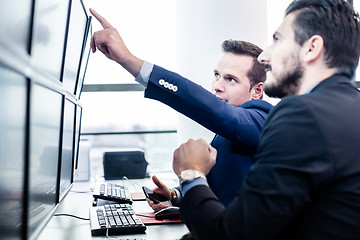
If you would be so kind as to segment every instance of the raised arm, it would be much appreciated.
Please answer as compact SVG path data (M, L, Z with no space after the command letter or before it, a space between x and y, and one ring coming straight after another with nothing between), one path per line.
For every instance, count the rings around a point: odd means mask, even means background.
M118 63L130 73L135 77L139 74L143 61L132 54L128 49L124 43L120 35L116 29L103 17L94 10L90 8L91 14L99 21L103 28L103 30L96 31L91 39L91 43L92 53L96 52L96 48L97 49L102 52L105 56L114 61Z

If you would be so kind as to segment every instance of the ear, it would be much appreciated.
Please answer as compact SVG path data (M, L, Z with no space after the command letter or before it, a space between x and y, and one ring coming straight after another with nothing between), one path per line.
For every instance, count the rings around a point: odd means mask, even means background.
M322 54L324 50L324 43L323 38L319 35L315 35L305 42L303 46L305 55L304 54L304 59L303 57L305 63L310 63L317 60Z
M257 83L255 86L254 85L250 91L251 95L251 100L258 99L262 99L263 93L263 82L261 82Z

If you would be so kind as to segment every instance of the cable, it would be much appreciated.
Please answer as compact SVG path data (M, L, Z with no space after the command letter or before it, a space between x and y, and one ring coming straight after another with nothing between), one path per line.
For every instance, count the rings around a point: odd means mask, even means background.
M66 216L76 218L81 220L85 220L89 221L91 219L87 218L84 218L70 214L66 214L58 213L60 214L55 214L52 216Z
M122 177L122 183L124 187L125 185L125 181L126 181L132 185L133 186L135 186L141 189L141 186L137 183L130 180L125 176Z
M122 181L123 186L125 186L125 180L130 180L125 176L123 176Z

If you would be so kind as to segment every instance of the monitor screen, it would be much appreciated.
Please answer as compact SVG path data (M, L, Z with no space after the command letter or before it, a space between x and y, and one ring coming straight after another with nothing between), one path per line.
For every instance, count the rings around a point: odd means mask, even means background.
M69 21L69 25L67 38L66 45L66 49L64 65L63 76L62 80L64 89L73 94L75 94L75 87L78 74L79 67L81 59L82 48L84 39L84 35L86 30L87 19L87 15L80 0L72 0Z
M65 37L68 13L69 1L40 0L36 0L35 3L34 11L33 34L31 52L31 57L32 65L40 71L56 80L60 81L62 68Z
M22 235L24 234L23 214L24 204L23 200L24 194L25 163L26 145L26 121L27 83L26 78L5 68L0 63L0 142L0 227L1 239L23 239Z
M0 11L0 41L4 41L4 43L8 44L20 51L27 54L29 41L29 36L31 20L30 19L31 17L32 1L13 0L11 1L2 1Z
M75 158L74 165L74 175L75 173L75 172L78 168L79 147L81 128L82 109L83 108L79 105L77 105L76 108L75 129L75 133L74 150L74 160Z
M74 128L75 108L75 104L71 102L65 98L63 116L62 140L61 161L60 171L59 186L59 200L60 202L69 190L73 180L73 167L74 163L73 158L74 137L74 133L75 126Z
M30 100L29 143L29 182L28 217L28 237L31 239L35 238L46 224L54 210L57 201L56 194L60 138L62 103L63 96L60 94L42 86L32 83L30 86Z
M90 16L88 20L87 29L84 39L83 54L80 67L78 80L76 88L76 95L79 99L80 97L81 93L85 77L87 65L91 50L90 43L91 38L92 34L92 28L91 21L92 17Z

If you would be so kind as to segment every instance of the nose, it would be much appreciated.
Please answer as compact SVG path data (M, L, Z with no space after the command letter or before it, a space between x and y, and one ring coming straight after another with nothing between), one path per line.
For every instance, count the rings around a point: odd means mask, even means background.
M224 80L222 77L218 79L215 79L213 85L213 89L214 93L220 92L224 92L224 88L225 89L223 82L224 84Z
M258 57L257 59L259 63L264 64L265 62L265 58L263 52L264 54L264 50Z
M267 48L261 52L261 53L258 57L257 59L259 63L263 64L268 63L270 62L270 58L269 55L270 57L269 50L270 52L269 47Z

